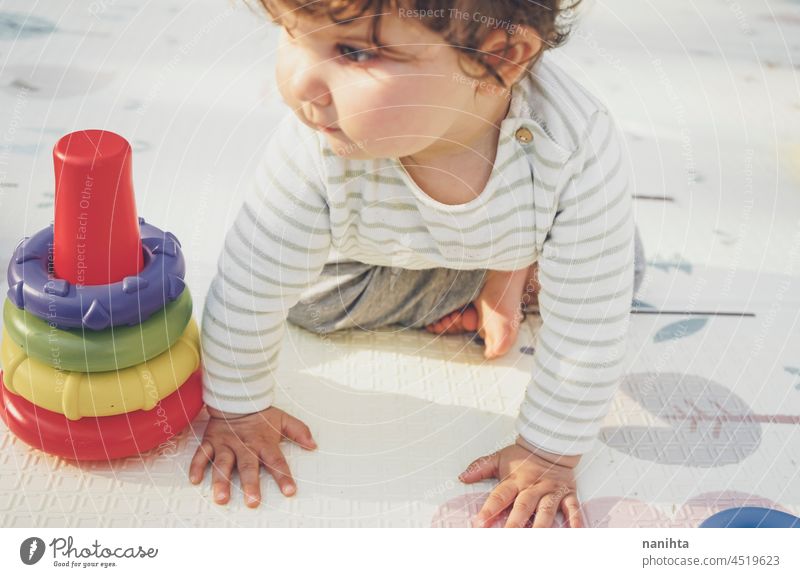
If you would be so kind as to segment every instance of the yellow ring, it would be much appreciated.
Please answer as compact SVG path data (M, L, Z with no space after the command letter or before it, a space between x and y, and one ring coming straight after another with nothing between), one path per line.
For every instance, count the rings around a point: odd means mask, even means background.
M4 382L7 389L44 409L63 414L70 420L77 420L83 417L99 417L126 413L140 409L149 410L155 407L158 402L178 389L200 365L199 332L196 322L191 319L184 333L172 347L159 355L141 364L117 371L87 373L63 371L28 357L23 349L11 339L4 328L0 356L4 370Z

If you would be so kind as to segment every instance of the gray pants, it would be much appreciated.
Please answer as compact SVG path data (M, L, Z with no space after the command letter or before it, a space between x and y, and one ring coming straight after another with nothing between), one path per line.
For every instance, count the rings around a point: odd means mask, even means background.
M319 334L324 334L349 328L374 329L393 324L420 329L453 311L464 307L476 298L485 283L486 269L460 270L445 268L415 270L367 264L355 261L327 263L316 282L302 293L297 304L289 310L288 321ZM644 251L637 227L635 234L634 296L638 290L644 277L646 264Z

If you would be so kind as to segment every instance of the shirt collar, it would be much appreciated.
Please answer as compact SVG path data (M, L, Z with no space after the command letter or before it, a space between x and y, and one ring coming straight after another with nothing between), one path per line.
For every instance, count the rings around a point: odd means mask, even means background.
M500 125L501 138L510 139L518 144L532 151L536 151L541 156L555 160L566 160L571 153L553 139L544 120L534 104L537 100L537 84L535 74L542 62L538 62L532 69L527 71L520 80L511 87L510 96L510 105L506 116Z

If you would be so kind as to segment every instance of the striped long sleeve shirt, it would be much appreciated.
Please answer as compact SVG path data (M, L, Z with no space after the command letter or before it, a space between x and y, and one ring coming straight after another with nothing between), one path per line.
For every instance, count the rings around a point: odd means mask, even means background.
M228 412L249 413L271 406L276 386L275 374L288 311L319 275L326 262L336 259L412 269L434 268L518 270L538 261L538 303L542 324L534 342L533 371L514 428L529 443L556 454L583 454L591 447L622 376L634 278L634 229L628 164L624 156L619 131L605 106L550 60L547 53L511 90L509 111L501 123L497 153L487 185L477 197L464 204L450 205L438 202L418 187L398 159L352 160L336 155L325 138L290 114L271 135L255 179L228 233L205 303L202 325L204 399L209 406Z

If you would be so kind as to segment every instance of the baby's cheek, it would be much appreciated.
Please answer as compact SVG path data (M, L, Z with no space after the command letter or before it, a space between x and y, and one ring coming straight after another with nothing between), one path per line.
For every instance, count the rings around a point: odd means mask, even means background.
M411 155L429 146L432 140L441 137L436 125L437 119L424 107L390 107L384 104L380 107L369 108L365 106L351 124L343 119L342 124L349 138L356 142L361 142L369 153L377 157L398 157Z
M365 110L349 113L339 110L339 123L347 139L353 146L372 157L378 157L383 156L390 157L392 152L396 150L397 144L395 138L397 134L393 125L380 110ZM340 135L333 135L334 139L339 139Z

